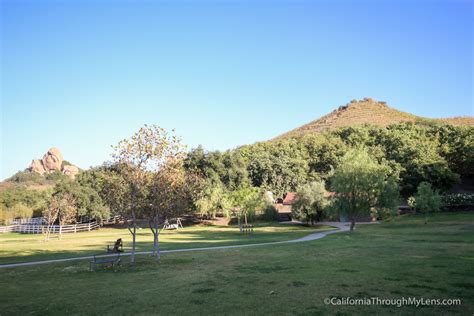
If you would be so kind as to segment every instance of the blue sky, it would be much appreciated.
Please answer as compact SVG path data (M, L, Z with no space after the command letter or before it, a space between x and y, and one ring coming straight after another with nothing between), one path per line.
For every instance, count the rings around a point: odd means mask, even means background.
M373 97L401 110L429 117L473 115L473 1L214 1L13 1L3 0L1 18L1 180L27 167L33 158L40 158L52 145L60 148L66 159L84 168L110 160L111 145L130 135L144 124L157 124L168 129L175 128L190 148L201 144L207 149L226 149L271 138L314 119L353 99Z

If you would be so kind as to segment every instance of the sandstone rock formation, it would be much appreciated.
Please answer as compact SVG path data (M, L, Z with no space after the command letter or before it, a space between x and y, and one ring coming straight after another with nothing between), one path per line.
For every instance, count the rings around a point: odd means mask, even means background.
M29 168L30 171L38 173L42 175L48 174L57 171L59 171L73 179L79 172L80 170L77 166L71 165L63 165L63 156L58 148L52 147L48 151L41 160L37 159L33 160Z
M77 166L71 165L65 165L62 170L62 173L68 176L73 179L74 179L77 174L78 174L80 170Z
M43 156L43 160L42 160L45 170L51 172L56 170L60 171L62 167L63 157L61 153L58 148L52 147L54 148L49 149L47 153Z
M43 166L42 160L34 159L31 164L30 166L30 170L33 172L40 173L38 174L43 175L46 171L44 167Z

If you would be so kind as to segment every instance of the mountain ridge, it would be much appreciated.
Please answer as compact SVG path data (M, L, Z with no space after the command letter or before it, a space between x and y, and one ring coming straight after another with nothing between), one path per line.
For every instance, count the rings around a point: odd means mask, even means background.
M384 101L377 101L371 98L365 98L361 100L353 100L348 103L317 119L280 135L272 139L272 141L288 138L302 136L306 134L320 133L324 131L344 127L368 124L383 127L393 124L405 122L422 123L441 123L455 125L461 125L474 126L474 117L470 116L465 116L446 118L428 118L401 111L391 107Z

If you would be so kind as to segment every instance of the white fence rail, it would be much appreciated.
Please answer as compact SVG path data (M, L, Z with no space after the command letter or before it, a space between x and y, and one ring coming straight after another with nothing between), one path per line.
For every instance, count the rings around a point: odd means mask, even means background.
M58 233L74 233L84 231L89 231L94 230L100 228L99 224L95 222L88 222L90 223L83 224L65 225L61 226L57 225L53 225L51 228L51 233L55 234ZM10 232L27 233L31 233L40 234L46 231L48 227L45 225L21 224L20 225L0 226L0 233Z
M37 217L33 218L24 218L14 219L10 220L10 224L13 225L29 224L34 225L39 225L43 224L45 220L44 217Z

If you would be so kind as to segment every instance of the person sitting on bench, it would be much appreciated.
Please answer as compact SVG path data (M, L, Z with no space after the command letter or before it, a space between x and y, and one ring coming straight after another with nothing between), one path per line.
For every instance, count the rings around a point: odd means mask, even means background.
M122 239L120 238L118 239L117 239L112 250L111 251L109 246L107 246L107 252L108 252L116 253L123 252L123 246Z

